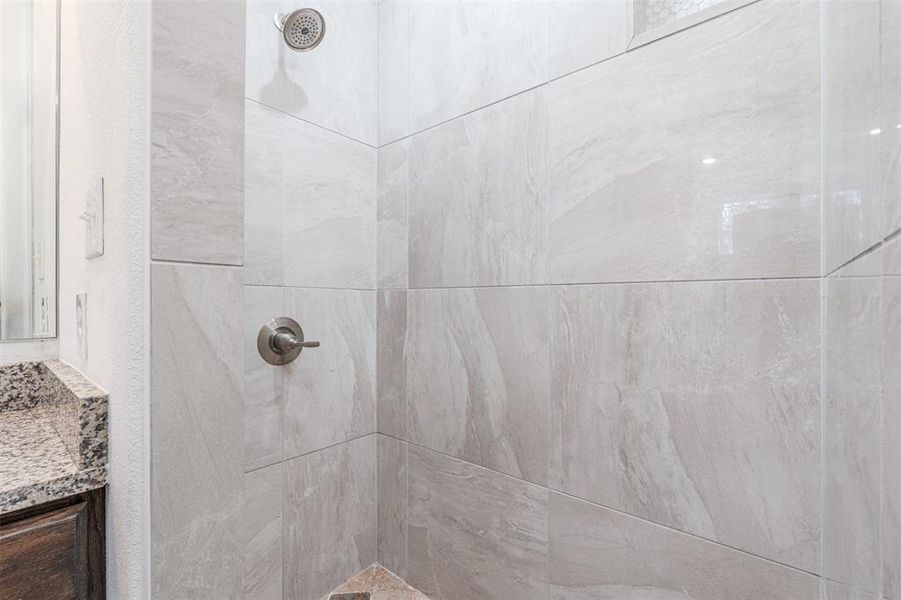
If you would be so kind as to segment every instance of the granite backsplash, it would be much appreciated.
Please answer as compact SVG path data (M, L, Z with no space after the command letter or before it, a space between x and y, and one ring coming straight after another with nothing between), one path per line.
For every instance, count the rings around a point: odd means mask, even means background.
M40 406L49 410L55 428L79 469L106 462L107 412L106 392L91 382L75 368L62 361L55 360L43 362L28 362L0 365L0 412L33 408Z

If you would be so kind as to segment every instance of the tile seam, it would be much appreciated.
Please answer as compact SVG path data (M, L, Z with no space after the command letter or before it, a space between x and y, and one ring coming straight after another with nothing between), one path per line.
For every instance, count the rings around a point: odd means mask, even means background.
M732 551L781 567L819 579L820 575L814 572L778 561L758 554L666 525L590 500L562 491L558 490L480 465L408 440L402 439L389 434L381 434L414 447L451 459L459 461L476 468L537 488L541 491L556 494L594 506L624 516L638 520L646 524L655 526L676 533Z

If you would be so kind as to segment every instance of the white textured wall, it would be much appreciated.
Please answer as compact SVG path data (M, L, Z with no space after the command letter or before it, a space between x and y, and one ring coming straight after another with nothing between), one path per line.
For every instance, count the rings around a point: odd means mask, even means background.
M110 392L110 480L107 510L107 558L109 598L117 599L147 597L148 484L147 437L147 270L148 124L149 4L128 2L63 2L61 19L61 146L60 199L60 357L81 369ZM84 257L84 225L78 218L86 197L100 175L106 178L106 236L104 257L88 261ZM88 359L83 361L77 354L74 323L74 297L82 291L88 294Z

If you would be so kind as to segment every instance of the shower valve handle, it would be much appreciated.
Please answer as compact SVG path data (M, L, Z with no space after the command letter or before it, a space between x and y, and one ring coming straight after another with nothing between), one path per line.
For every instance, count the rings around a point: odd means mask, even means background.
M271 345L275 347L276 351L286 354L301 347L306 348L315 348L320 346L320 342L316 341L304 341L296 337L294 333L286 329L280 330L271 338Z
M267 320L260 329L257 340L258 352L265 361L274 365L284 365L290 363L298 357L304 348L316 348L320 346L320 341L306 341L301 327L296 321L287 317L279 317Z

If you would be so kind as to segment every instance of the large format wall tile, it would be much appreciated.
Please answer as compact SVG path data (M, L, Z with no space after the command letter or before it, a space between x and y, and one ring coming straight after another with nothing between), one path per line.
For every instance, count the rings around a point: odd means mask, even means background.
M529 284L546 282L547 278L547 251L545 202L546 160L546 108L543 89L538 89L413 137L409 142L409 210L410 287Z
M377 280L379 289L407 288L408 284L408 256L409 252L408 231L409 147L408 140L403 140L378 149L377 245ZM385 4L395 4L393 1Z
M285 189L284 240L286 284L292 286L375 288L376 240L377 161L375 149L297 120L289 119L285 149Z
M389 34L407 42L382 47L388 53L380 57L382 72L394 73L390 80L382 84L382 97L393 102L380 107L380 142L384 143L440 123L542 83L546 77L546 48L545 4L537 1L511 2L461 2L440 0L433 2L408 2L390 24ZM391 82L406 87L402 92L385 87Z
M378 498L378 563L404 579L406 576L406 539L407 529L406 525L407 485L407 444L402 441L382 435L378 435L377 450L378 455L377 472Z
M244 350L245 469L253 469L376 431L376 291L283 288L271 286L245 286L244 291ZM306 349L296 361L286 366L273 366L262 360L256 348L256 340L260 327L270 318L285 315L301 323L307 338L321 341L320 348ZM400 376L395 403L403 410L403 329L399 329L399 355L385 360L394 367L385 367L384 389L392 388L390 375ZM403 307L403 292L397 292L401 297L390 308ZM383 345L378 350L382 356L392 348ZM401 411L396 419L404 418ZM384 344L392 343L386 337Z
M244 440L245 448L244 452L245 470L254 469L281 461L284 455L284 412L287 381L285 368L269 364L262 359L257 349L257 336L262 325L271 318L285 315L285 292L283 288L270 286L244 286L244 303L242 348L243 358Z
M305 350L297 360L284 367L286 375L285 442L285 458L296 456L375 431L376 425L375 377L376 371L376 306L375 291L349 290L287 289L286 294L286 315L297 320L303 328L307 339L321 341L321 347Z
M434 600L510 600L545 600L547 596L547 490L416 446L408 448L408 535L407 580Z
M823 15L825 40L824 69L827 75L823 92L824 114L823 134L826 166L824 173L824 205L825 265L828 273L879 241L883 234L883 215L880 143L895 133L887 127L884 136L874 132L880 130L880 1L863 1L859 2L825 2Z
M379 290L377 294L377 431L404 440L407 436L405 349L407 326L407 292L403 290Z
M370 435L294 459L286 463L285 528L285 594L287 598L316 600L377 560L376 454L376 435Z
M832 277L826 279L826 381L824 522L825 576L860 590L878 591L880 584L880 461L882 337L881 308L882 279L878 277Z
M180 0L153 3L153 37L151 165L151 254L156 259L226 264L242 264L244 158L244 49L245 9L243 1L215 0L203 3Z
M815 576L641 520L637 518L552 492L549 503L549 566L550 600L784 600L818 600L820 584Z
M207 598L211 600L238 596L242 583L244 540L241 517L243 506L243 465L241 381L241 292L239 268L155 264L151 270L151 524L152 596L162 598Z
M410 8L414 3L404 0L380 0L378 10L378 26L379 30L378 43L378 143L382 146L409 134L409 104L411 96L409 86L409 29Z
M242 518L244 530L244 556L243 597L247 600L278 600L282 598L283 554L283 521L282 517L284 494L284 479L285 465L280 463L245 474L244 479L244 510Z
M408 292L408 325L406 363L408 440L499 471L540 483L547 482L548 306L548 289L539 288L497 288L434 290L412 290Z
M509 1L487 2L477 0L416 2L405 0L385 0L379 5L379 142L384 144L488 105L575 70L624 52L632 33L631 1L626 0Z
M825 580L825 593L824 600L879 600L875 594L868 592L854 589L832 581Z
M378 75L377 18L378 3L374 0L313 0L302 5L286 0L252 0L247 3L246 89L248 97L261 103L371 145L376 144L377 122L377 79ZM326 33L320 45L311 51L300 53L289 48L273 25L273 15L279 12L286 14L303 7L313 8L321 12L326 22Z
M551 355L551 483L555 489L813 572L819 565L820 427L818 389L819 284L813 279L751 282L702 282L561 287L557 292Z
M817 275L819 270L818 17L814 3L763 1L548 84L549 137L550 276L552 282L641 281Z
M376 282L376 222L377 168L376 149L265 107L248 102L248 149L247 204L244 218L248 233L245 245L247 254L246 283L273 285L374 289Z
M548 51L548 78L560 76L624 52L633 34L633 0L551 0L547 3Z
M290 124L286 115L252 101L245 100L245 137L244 284L275 285L284 285L283 221L285 213L284 172L286 160L284 139L286 129Z

